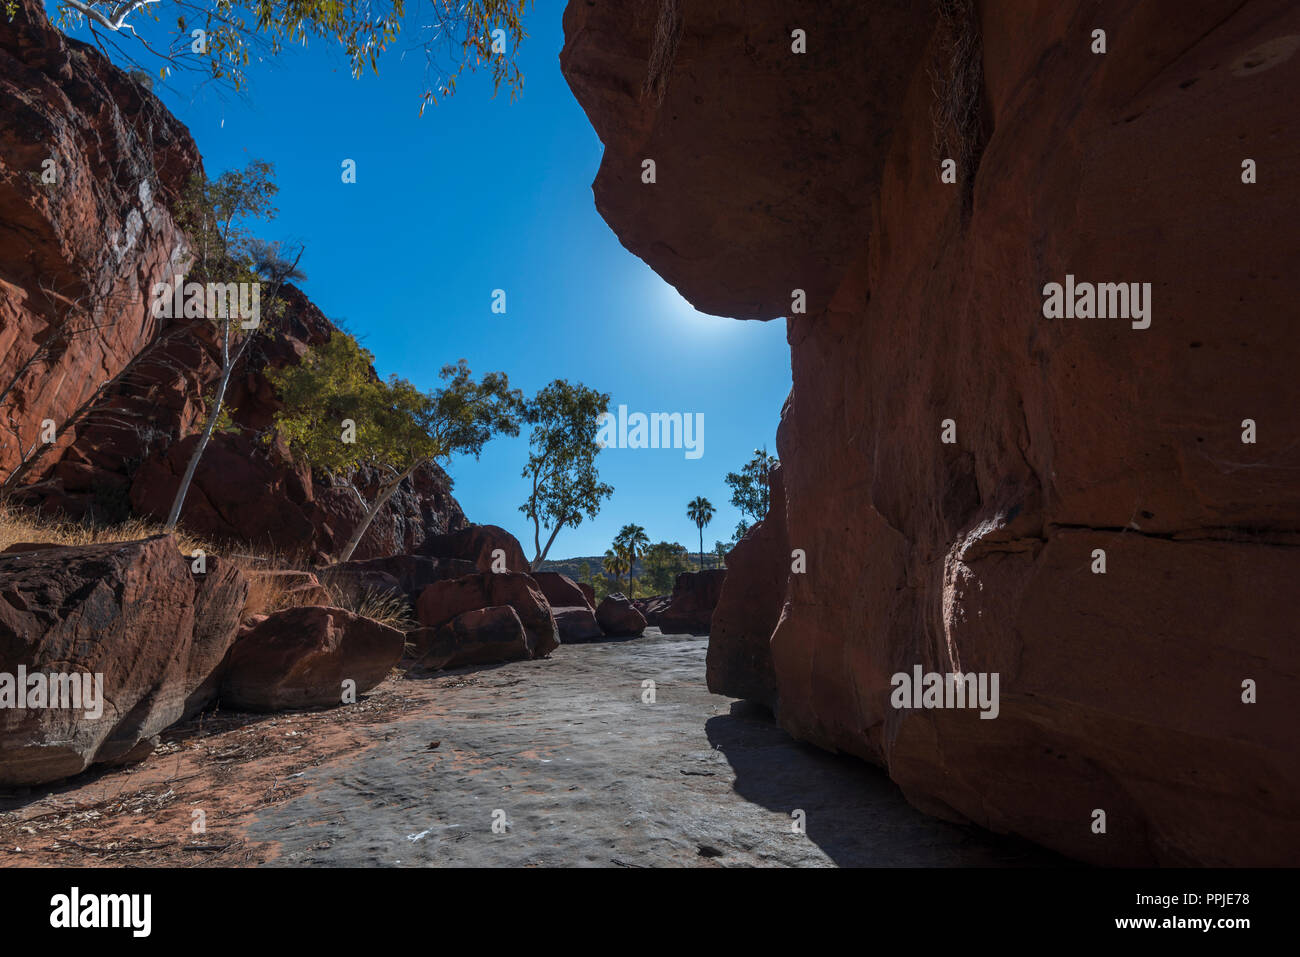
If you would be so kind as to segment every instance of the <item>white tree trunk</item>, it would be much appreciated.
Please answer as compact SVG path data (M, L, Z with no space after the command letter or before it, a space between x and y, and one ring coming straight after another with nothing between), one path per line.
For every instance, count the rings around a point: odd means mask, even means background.
M212 409L209 414L204 430L190 457L187 467L175 496L164 529L167 533L174 531L199 462L215 428L221 411L229 379L239 353L232 362L229 352L229 320L227 320L223 337L223 367Z
M378 512L391 498L402 482L418 468L424 462L415 462L379 493L369 507L362 521L353 532L338 559L339 563L348 561Z

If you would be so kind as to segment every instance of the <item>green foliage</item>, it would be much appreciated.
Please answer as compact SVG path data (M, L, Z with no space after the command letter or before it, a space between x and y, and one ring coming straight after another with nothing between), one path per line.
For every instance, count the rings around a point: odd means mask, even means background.
M632 562L625 547L616 542L611 548L606 551L602 565L602 569L606 577L605 586L606 594L619 585L621 577L625 574L629 574L632 567ZM597 593L600 598L600 590L597 586ZM608 580L612 578L612 583ZM628 597L632 597L629 593Z
M478 455L483 445L496 433L518 435L523 398L519 390L511 390L505 373L492 372L475 381L465 361L443 367L440 374L447 385L427 393L396 375L382 381L373 373L373 357L345 332L337 329L326 343L309 351L300 363L267 374L285 404L275 417L275 428L296 456L344 481L364 503L367 512L340 553L340 560L347 560L380 509L401 484L418 466L459 453ZM360 467L372 467L386 477L368 502L353 480Z
M285 249L279 241L269 242L261 240L253 240L247 245L252 268L263 280L278 283L304 281L307 277L305 273L297 267L297 258L290 258L293 253Z
M626 565L626 572L628 576L628 590L626 595L630 598L635 597L635 568L638 557L650 543L643 527L635 524L626 524L620 530L613 543L613 550L617 554L621 555Z
M610 594L619 590L617 582L602 574L597 576L593 579L592 584L595 596L595 601L597 605L605 599Z
M253 219L273 220L277 211L271 203L279 189L274 181L274 166L265 160L252 160L243 170L228 170L213 180L198 172L192 176L174 213L177 222L186 232L196 259L197 274L190 275L195 280L254 281L252 250L256 241L247 227Z
M671 593L678 574L691 570L686 548L680 544L661 541L647 547L643 555L644 567L643 576L641 580L642 590L646 595L661 595Z
M522 20L530 0L431 0L408 17L405 0L165 0L162 6L142 5L135 9L106 0L59 0L59 25L66 30L84 20L98 40L103 32L135 31L130 21L146 16L158 21L168 4L177 11L176 25L179 35L170 50L158 50L140 41L145 50L165 61L158 73L165 78L171 69L196 69L239 90L247 84L246 69L254 58L260 60L277 55L289 46L304 46L313 39L339 43L349 61L354 77L360 77L368 66L377 73L379 57L393 45L405 27L415 26L404 51L421 48L425 56L426 78L420 106L454 94L461 73L483 69L492 77L494 93L506 85L513 97L522 87L523 77L516 60L517 47L527 37ZM206 32L206 49L201 53L193 52L190 32L197 28ZM491 33L500 28L505 42L496 50Z
M366 465L403 477L418 465L459 453L478 455L484 445L495 433L518 435L522 394L510 388L505 373L487 373L477 383L464 360L440 370L446 385L427 394L407 380L394 376L381 381L373 373L373 356L350 335L337 329L327 342L310 350L299 364L268 372L268 377L281 396L285 408L276 414L274 425L293 451L312 465L338 477ZM349 421L354 431L347 435Z
M752 459L744 465L739 473L734 472L726 474L725 481L732 491L731 504L740 510L744 517L737 527L737 541L743 534L743 529L749 528L745 518L755 521L763 520L770 505L769 474L772 467L779 463L775 456L769 456L765 449L755 451Z
M187 278L197 282L273 282L272 294L258 304L262 321L273 320L283 314L285 305L278 295L281 284L296 273L296 263L302 252L299 247L290 266L280 242L269 243L256 238L250 229L255 220L272 220L277 212L272 202L279 189L274 180L274 166L266 160L252 160L243 169L226 171L213 180L198 172L192 176L174 212L177 223L185 230L194 259ZM268 261L277 262L285 271L281 274L274 274L264 268ZM239 337L238 324L226 322L232 339Z
M267 162L254 160L243 170L228 171L212 181L201 172L192 176L173 212L178 224L186 230L191 256L187 269L189 281L223 284L243 283L256 284L258 322L252 331L244 329L230 308L206 318L220 323L220 375L213 395L208 400L208 416L172 502L165 527L171 531L177 526L194 473L214 430L231 431L234 425L223 403L227 386L262 320L274 319L283 313L284 304L279 295L281 283L278 279L264 298L251 251L255 242L246 226L250 219L270 219L276 213L270 202L277 190L273 178L273 167Z
M535 565L544 559L561 527L578 527L584 517L594 520L602 500L613 494L613 487L600 481L594 458L601 451L596 438L600 416L608 409L610 395L558 378L541 390L526 406L523 417L532 427L529 459L521 475L531 481L531 492L519 510L534 523ZM541 540L543 528L551 531L544 547Z
M222 434L237 434L242 431L241 427L236 423L233 417L238 410L224 401L216 411L216 419L213 431ZM216 401L214 388L203 395L204 406L210 413Z
M714 508L710 502L702 496L698 496L688 503L688 518L697 525L700 537L700 551L699 560L700 570L704 569L703 529L711 522L714 514Z

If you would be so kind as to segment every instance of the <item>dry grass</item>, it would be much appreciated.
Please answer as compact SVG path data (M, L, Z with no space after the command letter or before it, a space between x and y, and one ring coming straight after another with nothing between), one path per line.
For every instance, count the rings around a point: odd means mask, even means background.
M14 544L30 542L58 545L86 545L136 541L165 533L161 525L140 519L130 519L121 523L108 525L88 522L76 522L56 520L10 508L0 507L0 552ZM178 528L173 534L182 553L188 556L199 548L210 554L216 551L212 545Z
M321 586L327 597L322 600L319 589L312 587L298 587L283 575L249 575L250 587L242 617L245 621L255 615L265 615L295 607L323 604L343 609L405 632L417 627L418 623L413 616L409 601L404 596L368 589L359 593L354 588L325 584Z
M410 631L418 626L418 621L413 617L409 601L405 597L386 592L376 592L368 590L359 596L342 594L343 590L335 589L336 605L364 617L404 632Z
M257 615L268 615L294 605L291 599L291 590L283 579L275 575L246 575L249 582L249 589L240 620L245 621Z

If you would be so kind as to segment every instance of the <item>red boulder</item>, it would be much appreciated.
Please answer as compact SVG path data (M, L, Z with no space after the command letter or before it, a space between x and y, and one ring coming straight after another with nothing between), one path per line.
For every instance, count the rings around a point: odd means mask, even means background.
M506 604L515 609L528 635L530 653L535 659L546 656L561 644L557 624L545 597L529 575L517 573L495 573L487 572L434 583L424 589L417 603L417 612L422 626L438 628L464 612Z
M401 657L406 636L397 630L335 607L302 606L273 613L242 631L231 652L221 685L221 704L226 708L261 712L334 706L343 703L346 691L362 694L382 681Z
M641 635L646 627L646 619L633 605L633 603L620 593L614 593L607 596L597 608L596 617L603 634L613 637L632 637Z
M527 632L515 609L509 606L494 606L465 612L438 628L420 628L407 636L414 662L408 673L422 675L445 669L527 659L531 657Z
M710 569L696 572L684 572L677 576L670 605L660 613L658 626L665 634L709 634L713 612L719 598L726 575L726 569Z

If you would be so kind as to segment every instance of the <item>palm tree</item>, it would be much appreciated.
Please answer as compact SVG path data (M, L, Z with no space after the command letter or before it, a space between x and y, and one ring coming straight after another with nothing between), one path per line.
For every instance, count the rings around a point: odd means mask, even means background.
M635 524L626 524L620 531L615 539L614 544L616 550L621 546L626 555L628 562L628 578L629 598L634 597L634 568L639 552L649 546L650 542L643 527Z
M704 570L702 529L709 524L714 514L714 508L708 500L702 496L698 496L688 503L688 517L698 526L700 538L700 570Z
M621 579L622 575L630 569L631 565L627 557L626 551L621 544L616 542L613 548L606 550L602 565L603 572L614 577L616 582Z

